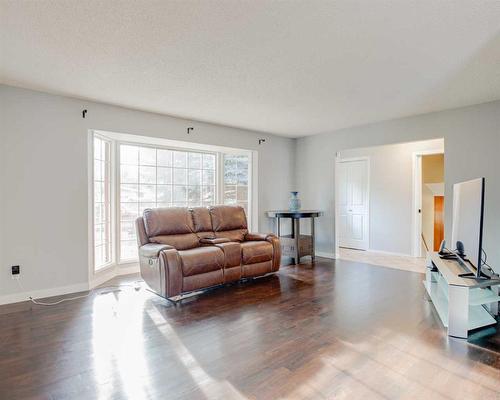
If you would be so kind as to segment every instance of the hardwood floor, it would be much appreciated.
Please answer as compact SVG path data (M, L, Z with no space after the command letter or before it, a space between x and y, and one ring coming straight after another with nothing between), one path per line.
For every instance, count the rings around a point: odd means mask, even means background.
M468 342L447 337L431 304L425 298L420 274L341 260L336 262L318 258L314 267L307 265L283 267L279 274L236 285L216 289L174 305L143 289L137 291L130 286L118 291L103 289L104 293L50 307L25 304L0 307L0 399L292 399L500 399L500 334L478 334ZM127 276L126 281L134 281L137 276Z

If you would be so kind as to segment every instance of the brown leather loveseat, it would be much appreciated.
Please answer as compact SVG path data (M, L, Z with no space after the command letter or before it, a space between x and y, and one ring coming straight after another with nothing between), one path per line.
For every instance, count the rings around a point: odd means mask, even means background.
M242 206L220 206L188 208L178 207L168 208L146 209L142 217L137 218L136 223L141 273L143 278L153 291L165 298L177 298L181 294L246 278L259 276L278 271L280 266L281 254L279 239L273 234L248 233L246 216Z

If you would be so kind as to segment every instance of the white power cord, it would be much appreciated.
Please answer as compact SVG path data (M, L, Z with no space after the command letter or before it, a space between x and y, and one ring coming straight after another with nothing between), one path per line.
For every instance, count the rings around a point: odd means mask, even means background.
M109 289L120 289L123 287L132 287L137 291L141 289L140 283L144 282L143 280L139 280L134 282L134 284L110 285L111 286L100 287L89 290L87 294L83 295L66 298L51 303L43 302L38 301L31 296L28 297L28 300L35 304L45 306L52 306L60 304L64 302L69 301L85 298L90 296L94 292L98 290ZM19 278L15 278L21 290L24 292L25 290L21 283ZM110 292L101 292L98 294L106 294Z

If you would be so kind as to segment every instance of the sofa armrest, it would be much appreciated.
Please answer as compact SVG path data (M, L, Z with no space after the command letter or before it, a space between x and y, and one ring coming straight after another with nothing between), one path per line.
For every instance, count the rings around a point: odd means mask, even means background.
M274 234L270 233L266 234L258 233L247 233L245 236L245 241L266 241L270 243L273 247L273 251L272 270L274 272L279 270L281 261L281 246L279 238Z
M230 242L230 240L226 238L202 238L198 241L202 244L213 245Z
M180 257L178 252L173 246L161 244L149 243L140 247L139 250L141 275L145 282L158 294L167 298L177 296L181 293L182 289L183 276Z
M247 233L245 236L244 240L247 241L266 241L271 237L276 235L270 233L266 234L260 233Z
M162 250L174 249L174 247L168 245L152 243L148 243L139 247L139 254L141 257L152 258L158 258Z
M275 272L279 270L281 262L281 244L279 239L276 235L272 234L268 234L265 240L272 244L273 248L273 250L272 271Z

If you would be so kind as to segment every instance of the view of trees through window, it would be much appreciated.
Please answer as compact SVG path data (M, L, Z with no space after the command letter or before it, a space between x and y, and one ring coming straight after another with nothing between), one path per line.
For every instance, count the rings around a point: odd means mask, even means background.
M216 154L182 151L131 145L120 145L120 258L124 260L137 258L137 249L134 220L147 208L179 206L203 206L215 204L216 162Z
M246 155L235 155L225 154L224 157L224 204L236 204L241 205L244 209L248 217L248 203L249 161L249 157Z

